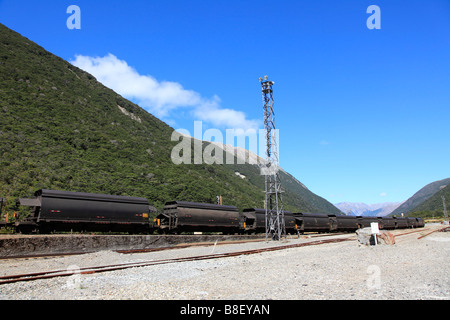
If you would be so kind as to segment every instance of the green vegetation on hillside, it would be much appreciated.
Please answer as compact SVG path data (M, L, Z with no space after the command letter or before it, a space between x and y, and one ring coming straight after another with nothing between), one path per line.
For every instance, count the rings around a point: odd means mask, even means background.
M440 191L441 187L445 186L450 184L450 178L439 180L428 184L422 188L418 191L401 205L393 211L390 215L400 215L401 213L408 214L413 211L416 211L416 207L420 205L425 202L438 192Z
M431 197L413 209L408 215L411 216L426 218L433 218L437 219L444 218L443 202L442 197L444 195L448 216L450 213L450 184L436 193Z
M217 195L222 195L225 204L240 207L261 207L264 199L264 179L255 165L209 165L205 164L175 165L170 158L171 150L178 142L171 142L172 128L144 110L101 84L92 76L49 52L13 31L0 24L0 197L7 198L7 211L16 210L15 199L22 197L31 197L35 191L41 188L145 197L156 207L161 208L165 202L175 199L189 201L214 202ZM285 208L294 211L298 210L340 212L333 205L304 188L304 196L297 188L286 189ZM243 180L234 174L235 169L248 177Z

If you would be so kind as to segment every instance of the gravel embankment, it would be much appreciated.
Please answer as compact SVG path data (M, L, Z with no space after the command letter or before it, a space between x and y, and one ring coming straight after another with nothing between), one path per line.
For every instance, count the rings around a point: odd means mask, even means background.
M10 284L0 285L0 299L188 299L390 299L446 299L450 299L450 284L448 275L450 251L450 232L436 232L418 241L418 233L397 238L396 245L362 246L356 241L310 246L256 254L210 260L175 263L135 268L109 272ZM47 270L66 269L74 266L78 267L115 264L136 261L143 261L235 251L278 245L279 243L256 242L252 243L217 246L194 247L157 252L126 255L108 251L84 255L42 259L21 259L0 261L0 275L17 274ZM307 239L289 240L288 244L305 242Z

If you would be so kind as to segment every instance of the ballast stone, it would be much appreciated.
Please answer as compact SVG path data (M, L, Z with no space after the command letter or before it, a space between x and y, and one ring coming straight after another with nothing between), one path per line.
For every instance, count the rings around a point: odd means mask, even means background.
M372 234L372 231L370 227L365 227L367 228L362 228L357 230L356 233L358 241L362 244L367 246L368 245L375 245L375 241L374 234ZM377 234L377 244L386 244L391 245L395 244L395 238L393 234L389 232L384 230L380 230L380 233Z
M375 245L375 240L370 227L365 227L367 228L362 228L357 230L356 233L358 241L362 244L367 246L368 245Z

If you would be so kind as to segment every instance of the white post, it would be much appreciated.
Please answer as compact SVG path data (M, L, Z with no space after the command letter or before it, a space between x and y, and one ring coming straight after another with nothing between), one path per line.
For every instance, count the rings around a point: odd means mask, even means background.
M377 222L372 222L371 225L371 230L372 234L374 234L375 241L375 245L377 245L377 235L379 232L379 227Z

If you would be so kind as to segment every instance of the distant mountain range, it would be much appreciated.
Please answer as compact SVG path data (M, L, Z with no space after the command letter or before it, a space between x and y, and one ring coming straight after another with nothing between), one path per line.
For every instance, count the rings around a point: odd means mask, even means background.
M371 204L347 202L343 202L334 204L341 212L347 215L366 216L387 216L385 215L399 216L403 214L406 216L429 217L443 217L443 196L446 202L447 211L450 211L450 177L427 184L404 202L390 202L375 204Z
M361 216L385 216L391 213L396 208L401 205L401 202L388 202L376 204L357 203L349 202L342 202L334 204L337 208L341 210L344 214L348 215Z

